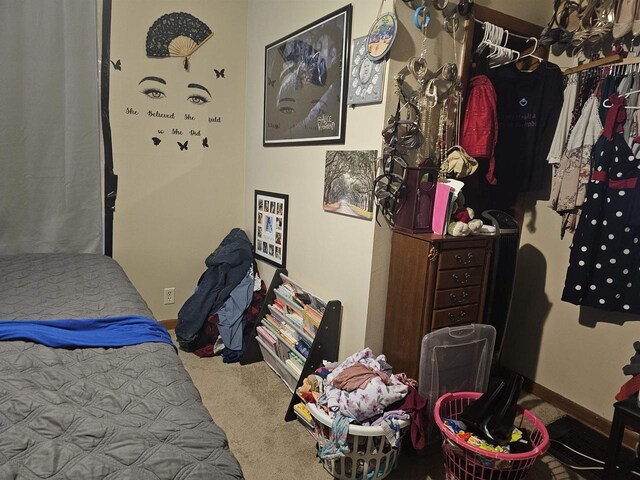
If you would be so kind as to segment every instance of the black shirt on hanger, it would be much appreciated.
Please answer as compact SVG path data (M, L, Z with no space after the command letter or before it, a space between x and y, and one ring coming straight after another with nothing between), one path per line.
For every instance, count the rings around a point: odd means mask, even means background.
M559 66L543 60L534 71L520 71L515 63L490 70L490 77L497 95L497 112L499 128L498 140L495 151L496 161L495 175L498 181L497 187L501 190L520 192L541 189L544 176L544 168L547 164L546 158L550 148L563 101L563 79Z

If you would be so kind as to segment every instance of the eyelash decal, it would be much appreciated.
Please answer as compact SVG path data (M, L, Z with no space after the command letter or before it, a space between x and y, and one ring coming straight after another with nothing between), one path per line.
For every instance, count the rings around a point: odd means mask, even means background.
M200 95L195 94L188 97L187 100L188 101L196 105L203 105L210 102L210 99Z
M166 97L166 94L162 91L156 88L147 88L141 91L141 93L152 99L161 99Z

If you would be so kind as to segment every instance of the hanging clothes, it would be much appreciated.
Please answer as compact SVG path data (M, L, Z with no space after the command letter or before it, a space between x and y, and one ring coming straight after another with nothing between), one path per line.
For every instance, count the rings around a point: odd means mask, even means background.
M558 66L543 60L533 72L521 71L514 63L495 69L490 76L498 98L498 123L500 132L495 150L496 162L495 176L502 191L523 192L541 188L543 181L543 166L547 164L546 159L550 149L559 115L563 105L563 85L562 74Z
M638 110L632 110L628 115L627 121L625 124L625 139L632 145L635 137L638 136ZM637 107L640 99L640 95L637 93L631 93L627 99L627 105ZM640 75L633 75L633 79L631 89L631 91L636 92L640 89Z
M495 162L494 152L498 137L499 129L497 115L497 98L495 90L489 78L485 75L476 75L470 79L468 99L464 117L461 139L461 145L469 155L475 158L489 159L489 166L485 177L490 184L495 184L496 180L494 176Z
M579 217L581 208L585 198L586 190L591 174L592 152L594 146L602 133L603 127L600 121L598 109L599 101L596 96L592 96L585 105L582 114L572 131L568 142L559 164L554 170L550 200L552 209L562 215L561 238L567 230L574 233Z
M558 122L553 140L547 159L549 164L560 164L566 146L568 142L570 130L572 126L573 111L576 101L578 89L577 79L570 79L566 86L563 94L564 98L562 109L559 116Z
M608 97L614 106L607 110L604 132L594 147L594 169L591 180L588 185L581 219L574 236L562 300L579 305L589 306L612 311L640 314L640 298L636 290L640 283L640 250L639 246L640 234L640 192L638 188L640 172L640 158L634 155L624 137L624 125L627 115L624 98L614 94Z

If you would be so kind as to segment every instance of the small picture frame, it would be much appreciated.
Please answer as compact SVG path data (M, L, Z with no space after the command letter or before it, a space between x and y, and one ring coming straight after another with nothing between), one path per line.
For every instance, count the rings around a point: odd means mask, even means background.
M255 190L254 199L254 242L256 258L264 261L274 266L282 268L286 268L286 259L288 202L289 198L287 194L283 194L259 190Z

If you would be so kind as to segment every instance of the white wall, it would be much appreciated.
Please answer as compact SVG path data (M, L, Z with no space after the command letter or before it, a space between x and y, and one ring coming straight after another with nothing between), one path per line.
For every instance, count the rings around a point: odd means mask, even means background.
M325 152L331 149L360 150L381 149L380 131L384 122L384 105L361 106L347 112L346 145L279 147L262 147L263 80L265 46L345 5L345 1L329 0L321 2L313 0L249 0L246 99L246 173L244 218L246 230L253 233L253 206L254 190L258 189L289 194L287 266L290 276L326 300L339 299L343 305L342 330L340 353L341 358L363 348L368 307L374 227L374 222L324 212L322 207L324 178ZM357 0L353 2L352 38L366 35L376 15L378 6L369 0ZM260 273L269 282L275 270L264 262L259 262Z
M245 54L247 50L247 2L242 0L187 1L180 2L180 10L191 12L210 26L215 35L191 58L190 73L185 73L180 59L144 59L134 65L126 61L123 51L114 50L113 41L111 54L114 60L122 55L122 72L111 71L114 172L120 176L114 224L114 257L123 267L148 304L157 319L176 319L179 308L192 293L198 279L205 268L204 261L233 227L242 226L244 207ZM209 149L202 148L198 137L190 139L189 156L178 152L176 139L166 133L157 151L150 147L150 134L141 121L134 123L121 116L124 106L117 103L117 98L128 98L117 89L129 88L119 80L133 69L157 69L167 67L176 69L174 76L187 79L197 74L206 76L212 95L209 112L222 117L222 123L209 126ZM156 16L146 18L143 2L139 0L134 7L143 9L139 14L130 6L127 13L135 28L142 23L144 34ZM163 291L164 287L175 287L175 305L163 305ZM176 2L154 1L154 11L164 8L167 13L175 11ZM226 79L215 79L213 68L225 68ZM144 36L129 49L144 48ZM182 110L175 108L176 114L181 115Z

